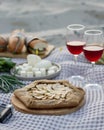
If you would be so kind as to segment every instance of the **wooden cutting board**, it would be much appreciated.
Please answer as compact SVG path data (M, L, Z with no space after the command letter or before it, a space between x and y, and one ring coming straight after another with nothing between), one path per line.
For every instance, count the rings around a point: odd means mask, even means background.
M30 114L46 115L58 115L69 114L76 111L82 107L85 103L85 99L83 99L77 107L70 108L66 108L54 109L30 109L26 107L25 106L20 100L13 95L12 94L11 101L11 102L16 110L23 113Z
M0 57L4 57L17 58L26 58L29 53L18 54L14 54L7 52L0 52ZM44 55L38 55L42 58L44 58L48 56L52 51L53 49L54 51L55 46L50 44L48 44L48 47Z

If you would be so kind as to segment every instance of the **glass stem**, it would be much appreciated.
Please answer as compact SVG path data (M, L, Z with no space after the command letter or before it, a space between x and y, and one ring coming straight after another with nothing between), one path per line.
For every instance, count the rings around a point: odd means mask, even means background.
M75 65L77 63L77 59L78 55L74 55L75 61Z
M91 62L92 66L92 71L94 74L95 62Z
M95 65L95 62L91 62L92 64L93 69Z

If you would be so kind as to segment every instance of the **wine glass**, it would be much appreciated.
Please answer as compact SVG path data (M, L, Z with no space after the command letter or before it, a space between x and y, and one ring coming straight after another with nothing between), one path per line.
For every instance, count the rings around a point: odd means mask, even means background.
M84 34L84 36L86 43L84 47L83 46L83 51L86 59L92 63L92 72L94 75L94 68L95 62L97 62L101 57L103 53L103 32L100 30L92 29L94 30L86 30ZM101 86L101 85L97 83L90 79L90 83L86 84L85 87L100 88Z
M84 32L85 28L85 26L80 24L70 24L72 25L68 25L67 28L67 34L66 41L67 39L66 44L68 50L74 57L75 64L76 64L78 55L82 53L83 51L83 47L85 44L83 37ZM80 75L74 75L70 77L70 79L78 81L82 81L84 78Z

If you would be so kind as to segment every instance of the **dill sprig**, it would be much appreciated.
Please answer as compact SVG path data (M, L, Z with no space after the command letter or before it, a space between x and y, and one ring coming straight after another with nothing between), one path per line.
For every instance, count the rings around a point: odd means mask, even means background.
M23 86L24 84L14 76L10 75L9 75L3 74L5 75L1 75L0 78L0 88L3 92L7 93L13 91L19 87L19 88Z

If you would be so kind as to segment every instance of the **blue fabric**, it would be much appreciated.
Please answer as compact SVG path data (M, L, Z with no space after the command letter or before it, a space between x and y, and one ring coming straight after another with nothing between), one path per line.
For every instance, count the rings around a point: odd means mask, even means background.
M84 88L84 85L78 82L74 81L71 82L77 86L83 87L85 90L86 94L85 99L86 97L86 102L84 106L77 111L73 113L59 116L55 116L39 115L24 114L14 110L13 116L4 124L0 124L0 130L104 130L104 85L103 87L104 81L104 66L102 65L95 65L94 71L88 61L84 58L83 54L79 55L78 60L76 64L74 62L73 56L67 51L66 47L62 47L64 48L57 48L51 53L52 54L45 59L47 59L57 63L61 64L62 69L60 75L54 78L55 79L65 79L70 81L70 76L75 74L79 74L85 77L85 78L89 78L101 84L102 84L102 88L98 89L90 89ZM10 103L10 100L12 93L7 94L1 93L0 94L0 103ZM25 59L21 59L17 58L19 59L13 59L15 62L20 63L27 61ZM25 81L26 84L28 84L32 81Z

